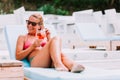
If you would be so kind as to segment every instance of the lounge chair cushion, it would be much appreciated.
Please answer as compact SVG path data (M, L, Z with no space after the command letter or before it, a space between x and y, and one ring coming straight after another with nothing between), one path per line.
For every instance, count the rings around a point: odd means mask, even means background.
M86 70L80 73L78 73L64 72L64 71L62 72L54 70L55 69L42 68L36 69L38 68L31 68L33 69L29 68L25 68L24 71L25 69L25 76L27 76L31 79L36 80L118 80L120 79L119 74L120 74L120 70L106 70L93 67L86 66Z
M19 34L26 34L27 31L25 30L27 30L25 26L23 25L9 25L9 26L4 28L5 36L6 36L6 40L8 47L8 49L10 54L10 58L14 60L17 59L15 57L16 43L17 39ZM25 67L29 67L30 65L28 61L26 60L28 59L24 59L22 60L23 62Z

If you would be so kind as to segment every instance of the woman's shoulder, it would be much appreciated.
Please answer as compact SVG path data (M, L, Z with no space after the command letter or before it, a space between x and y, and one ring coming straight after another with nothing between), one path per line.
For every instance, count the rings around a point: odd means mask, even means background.
M27 35L20 35L17 37L25 37Z
M20 35L19 34L18 39L25 39L26 37L26 35Z

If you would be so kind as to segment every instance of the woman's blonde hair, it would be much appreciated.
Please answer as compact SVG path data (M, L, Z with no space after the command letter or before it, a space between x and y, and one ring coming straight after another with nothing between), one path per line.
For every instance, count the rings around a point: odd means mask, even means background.
M30 15L32 16L38 19L39 19L39 25L40 25L44 26L43 19L41 15L39 14L32 14L34 15Z

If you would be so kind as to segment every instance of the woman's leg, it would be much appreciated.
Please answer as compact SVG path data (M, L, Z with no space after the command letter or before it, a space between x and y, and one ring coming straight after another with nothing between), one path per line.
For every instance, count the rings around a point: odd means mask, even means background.
M67 70L69 70L73 72L78 71L78 72L84 70L84 67L80 64L77 63L71 59L70 59L61 52L61 41L59 37L54 37L56 38L53 38L51 43L50 50L51 54L52 52L51 57L54 63L54 66L59 69L61 68L61 69L69 71Z
M50 47L51 58L52 58L55 68L58 70L68 71L67 67L63 64L61 57L61 39L58 37L54 37L51 42Z
M80 72L84 70L85 68L85 67L78 63L77 63L71 59L68 58L65 54L61 53L61 56L63 64L70 70L68 71L75 72Z
M34 51L33 54L36 53L38 53L36 55L31 62L31 66L34 67L46 67L44 68L50 67L51 63L51 57L49 53L49 46L50 42L48 42L43 48L39 50L39 49Z
M55 53L58 53L59 57L58 55L58 58L60 62L61 63L63 63L61 64L65 66L70 70L71 70L73 65L75 62L67 57L66 55L61 52L62 51L61 48L62 43L60 38L59 37L55 37L57 38L53 39L53 44L56 43L55 45L59 46L57 47L52 47L52 49L57 49L59 49L55 51L59 51ZM57 57L52 57L55 58ZM51 50L53 51L55 50Z
M71 70L74 63L75 63L72 59L68 58L65 54L61 53L61 56L63 64L70 70Z
M31 66L38 67L46 67L50 66L51 62L51 58L53 62L56 69L60 69L63 70L68 71L68 70L64 65L62 62L61 57L61 47L60 38L56 37L52 38L41 50L35 51L34 50L35 54L37 52L38 53L33 59L31 63Z

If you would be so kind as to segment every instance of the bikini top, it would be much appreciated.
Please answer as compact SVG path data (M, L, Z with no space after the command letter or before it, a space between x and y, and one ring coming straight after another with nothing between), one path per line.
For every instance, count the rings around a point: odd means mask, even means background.
M33 43L29 41L27 36L26 34L25 42L23 48L24 50L28 48L28 47Z
M29 41L27 36L26 34L25 42L23 47L24 51L26 49L31 45L32 45L32 42ZM45 47L43 46L48 42L45 40L43 40L40 44L41 47Z

